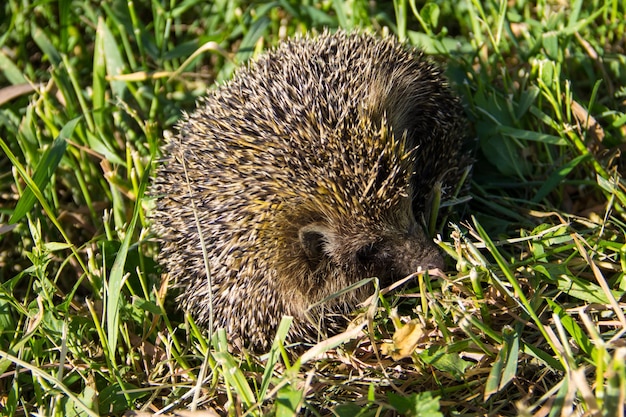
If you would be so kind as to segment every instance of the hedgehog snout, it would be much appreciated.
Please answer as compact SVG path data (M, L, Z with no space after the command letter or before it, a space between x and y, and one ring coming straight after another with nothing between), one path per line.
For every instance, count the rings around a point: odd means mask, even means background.
M443 270L445 266L444 259L437 247L422 232L416 235L396 236L378 244L371 247L365 247L357 253L357 259L364 265L369 265L384 284L389 284L416 272L437 268Z
M300 244L306 257L313 266L322 261L326 257L333 257L338 264L355 263L358 269L362 269L381 278L389 276L393 280L402 278L421 269L426 270L438 268L443 270L446 264L440 252L431 240L427 238L423 230L418 227L412 227L406 232L393 232L388 235L367 237L358 235L340 237L338 233L326 225L319 223L312 223L302 227L299 231Z

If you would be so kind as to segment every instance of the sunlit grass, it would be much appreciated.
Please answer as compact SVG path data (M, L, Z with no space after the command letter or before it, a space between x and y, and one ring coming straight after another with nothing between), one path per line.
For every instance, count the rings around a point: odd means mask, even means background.
M624 161L620 153L626 141L626 24L624 4L614 0L559 2L456 1L375 3L364 1L246 3L221 1L103 2L68 0L45 2L8 0L0 6L0 348L0 409L4 415L88 415L212 408L231 415L288 415L294 412L348 416L395 412L407 415L624 415L626 392L625 310L626 264ZM283 330L266 356L230 353L225 335L219 332L212 339L177 308L154 260L158 250L145 220L152 201L144 192L165 131L172 131L182 111L193 111L196 99L215 83L229 79L238 66L285 38L327 27L389 32L425 49L435 60L446 64L449 78L463 100L478 146L469 203L442 232L438 244L448 256L447 276L416 276L396 292L370 299L347 332L296 355L284 346Z

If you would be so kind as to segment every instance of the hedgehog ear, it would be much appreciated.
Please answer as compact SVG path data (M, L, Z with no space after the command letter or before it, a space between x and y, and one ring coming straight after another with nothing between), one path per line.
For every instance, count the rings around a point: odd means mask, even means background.
M299 233L299 241L306 256L312 264L316 264L320 262L327 253L329 245L334 241L334 233L327 227L319 223L311 223L300 228Z

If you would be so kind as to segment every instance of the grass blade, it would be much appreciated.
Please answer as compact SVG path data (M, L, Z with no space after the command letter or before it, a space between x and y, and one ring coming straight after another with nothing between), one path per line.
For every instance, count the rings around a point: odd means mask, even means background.
M115 356L119 326L119 313L121 293L124 281L125 268L124 268L131 240L133 236L137 221L142 208L140 203L148 184L150 170L146 170L142 176L139 191L136 200L131 221L126 230L126 233L118 252L111 270L107 287L106 308L106 324L108 345L111 362L115 364Z
M59 164L64 154L67 147L67 141L72 135L76 126L81 118L79 117L67 122L52 144L45 152L36 169L32 179L38 190L42 190L46 188L49 183L52 176ZM16 206L9 220L9 223L15 223L22 219L32 208L36 200L35 194L30 186L25 189Z
M214 356L217 362L223 370L222 374L227 384L232 387L240 398L248 408L254 405L256 401L253 391L239 366L231 354L227 350L226 335L224 329L218 329L217 334L217 344L219 351L214 353Z
M265 398L272 376L274 368L280 356L280 349L284 342L288 331L294 317L284 316L280 323L266 363L259 391L259 398Z
M537 192L531 201L534 202L540 202L554 189L559 186L568 175L582 162L588 159L588 155L579 155L579 156L566 163L550 175Z
M47 373L29 363L22 360L4 351L0 350L0 357L7 359L19 366L30 371L35 376L44 379L60 390L80 408L82 412L91 417L98 417L98 414L93 411L82 401L67 387L63 383Z
M516 277L509 265L485 231L475 218L473 218L474 224L480 236L483 240L487 248L495 259L499 267L504 274L514 290L515 297L514 298L517 302L533 320L545 339L549 344L554 353L558 356L560 362L564 365L564 361L558 349L546 331L543 324L522 290Z

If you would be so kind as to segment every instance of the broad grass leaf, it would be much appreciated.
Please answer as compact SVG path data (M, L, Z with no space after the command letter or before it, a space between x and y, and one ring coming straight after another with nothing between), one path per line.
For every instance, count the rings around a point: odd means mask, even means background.
M561 385L553 400L550 410L549 417L554 417L566 415L573 415L572 410L568 413L562 412L563 407L566 402L569 390L569 378L562 379Z
M551 145L563 146L567 145L567 141L559 136L552 135L548 134L515 128L508 126L498 126L497 131L502 134L508 136L515 138L539 142Z
M349 21L344 10L345 3L339 0L332 0L332 4L340 27L345 28L349 28L353 26L348 24Z
M96 129L103 129L105 121L103 108L104 109L106 105L106 58L104 38L103 36L105 23L102 17L99 17L94 44L93 58L92 87L92 94L93 116Z
M115 356L119 326L119 314L121 293L124 281L126 259L137 221L142 208L140 203L148 183L150 170L146 170L141 179L139 191L133 212L132 218L128 227L123 241L112 266L107 287L106 308L107 338L111 363L115 363Z
M155 302L151 301L138 297L133 297L133 306L134 306L141 310L149 312L156 316L163 314L160 308Z
M332 412L334 416L339 417L365 417L374 416L378 415L375 410L353 403L343 403L345 404L340 404L333 408Z
M87 141L90 149L102 155L108 161L112 163L118 164L122 166L126 166L126 161L121 158L116 151L111 148L111 146L89 131L87 131L86 134ZM97 128L99 131L100 129L98 126Z
M561 275L561 276L556 277L558 282L558 289L571 296L589 303L607 304L611 303L608 298L600 286L594 283L577 277ZM612 293L615 299L619 299L626 294L626 291L621 291L611 290Z
M87 385L83 391L77 397L88 407L92 409L97 409L97 405L98 393L94 386ZM80 409L74 401L68 398L64 398L62 402L63 406L63 415L66 417L77 417L88 416L85 412ZM123 409L128 407L124 405Z
M517 371L517 367L519 362L520 342L520 332L515 332L510 335L510 340L506 337L507 346L508 350L507 359L500 386L500 390L503 391L505 386L511 381L515 378Z
M110 81L111 89L115 97L119 98L123 98L127 88L125 82L115 80L115 77L123 73L125 66L121 53L122 48L118 44L115 38L108 27L104 24L98 26L98 37L101 38L101 43L100 48L104 49L99 52L104 54L107 75L113 79Z
M542 37L542 44L546 53L548 57L554 60L558 60L559 48L558 36L558 32L550 31L551 32L544 33Z
M447 352L446 346L432 346L421 353L420 353L419 357L426 363L431 365L439 370L447 373L458 379L462 378L466 369L472 365L472 363L461 358L459 354L454 352Z
M439 6L433 2L429 2L431 3L426 3L420 12L420 16L422 17L423 21L427 23L430 27L432 29L437 27L439 22L440 10Z
M267 16L261 16L252 26L243 38L236 55L236 63L228 61L225 64L219 72L216 79L219 83L230 78L238 65L248 60L253 55L257 41L264 35L271 21Z
M458 40L450 37L433 38L424 33L410 30L408 32L408 37L412 44L419 45L422 50L427 54L431 55L435 55L439 54L443 55L450 54L450 51L455 51L458 47ZM461 44L461 48L465 51L466 44Z
M605 396L603 406L604 416L615 416L624 415L624 402L626 394L626 364L624 351L622 347L622 350L616 350L612 359L608 366Z
M496 360L487 380L484 397L486 401L493 393L504 390L503 389L516 375L520 347L519 338L519 332L515 331L508 327L504 332L503 343Z
M251 57L254 52L257 41L264 35L267 28L271 22L270 18L266 16L262 16L252 25L250 29L242 39L241 44L237 53L238 62L246 62Z
M539 202L545 198L550 192L563 183L563 181L580 163L585 161L590 158L590 154L583 154L571 160L552 173L544 182L531 201L534 202Z
M47 35L45 31L38 27L37 25L33 24L31 28L33 35L33 40L50 61L54 67L58 67L61 65L62 59L61 55L55 47L53 43Z
M515 116L518 121L522 118L534 103L536 99L540 92L540 89L535 86L529 86L528 89L521 92L515 110Z
M431 392L423 392L405 396L397 394L393 392L388 392L387 398L391 406L392 406L401 414L405 416L418 417L443 417L443 415L440 411L440 397L433 397Z
M506 351L502 349L498 351L496 359L493 363L489 374L485 384L484 394L483 396L485 401L489 399L493 394L498 392L498 387L500 386L502 378L502 371L504 367L506 360Z
M49 243L44 243L44 247L47 251L51 252L68 249L71 248L71 245L67 243L63 242L47 242Z
M564 371L564 368L561 362L545 351L531 344L524 344L524 352L533 356L537 359L544 363L549 367L555 370L560 371Z
M301 13L307 16L311 21L314 26L325 27L333 27L337 25L337 22L334 16L332 16L316 7L307 5L301 5L299 9Z
M9 82L13 85L27 84L27 80L24 76L22 70L16 65L13 62L3 51L0 51L0 71Z
M294 387L290 383L278 391L276 401L276 417L289 417L297 415L299 406L305 392Z
M107 386L100 391L98 395L98 408L103 411L106 410L107 415L116 414L121 414L129 409L135 401L148 395L150 392L138 390L137 387L129 383L125 383L121 385L118 383L114 383Z
M547 297L546 301L556 315L557 314L564 327L580 348L590 357L595 357L595 349L591 341L582 329L571 316L567 314L563 308Z
M59 164L64 154L67 147L67 141L72 135L76 126L80 120L80 116L67 122L50 147L46 150L35 171L33 178L33 182L40 191L46 188L49 183L52 176ZM19 200L9 220L9 223L15 223L21 220L32 208L36 200L35 193L30 188L26 188Z
M249 384L238 363L228 351L225 329L218 329L216 337L217 337L217 341L218 351L213 354L215 359L222 370L221 374L224 378L226 383L233 388L239 397L247 407L251 407L256 402L254 393Z
M271 381L274 368L280 357L281 348L284 344L288 331L294 318L290 316L283 316L280 323L266 362L259 392L259 398L264 399L267 392Z

